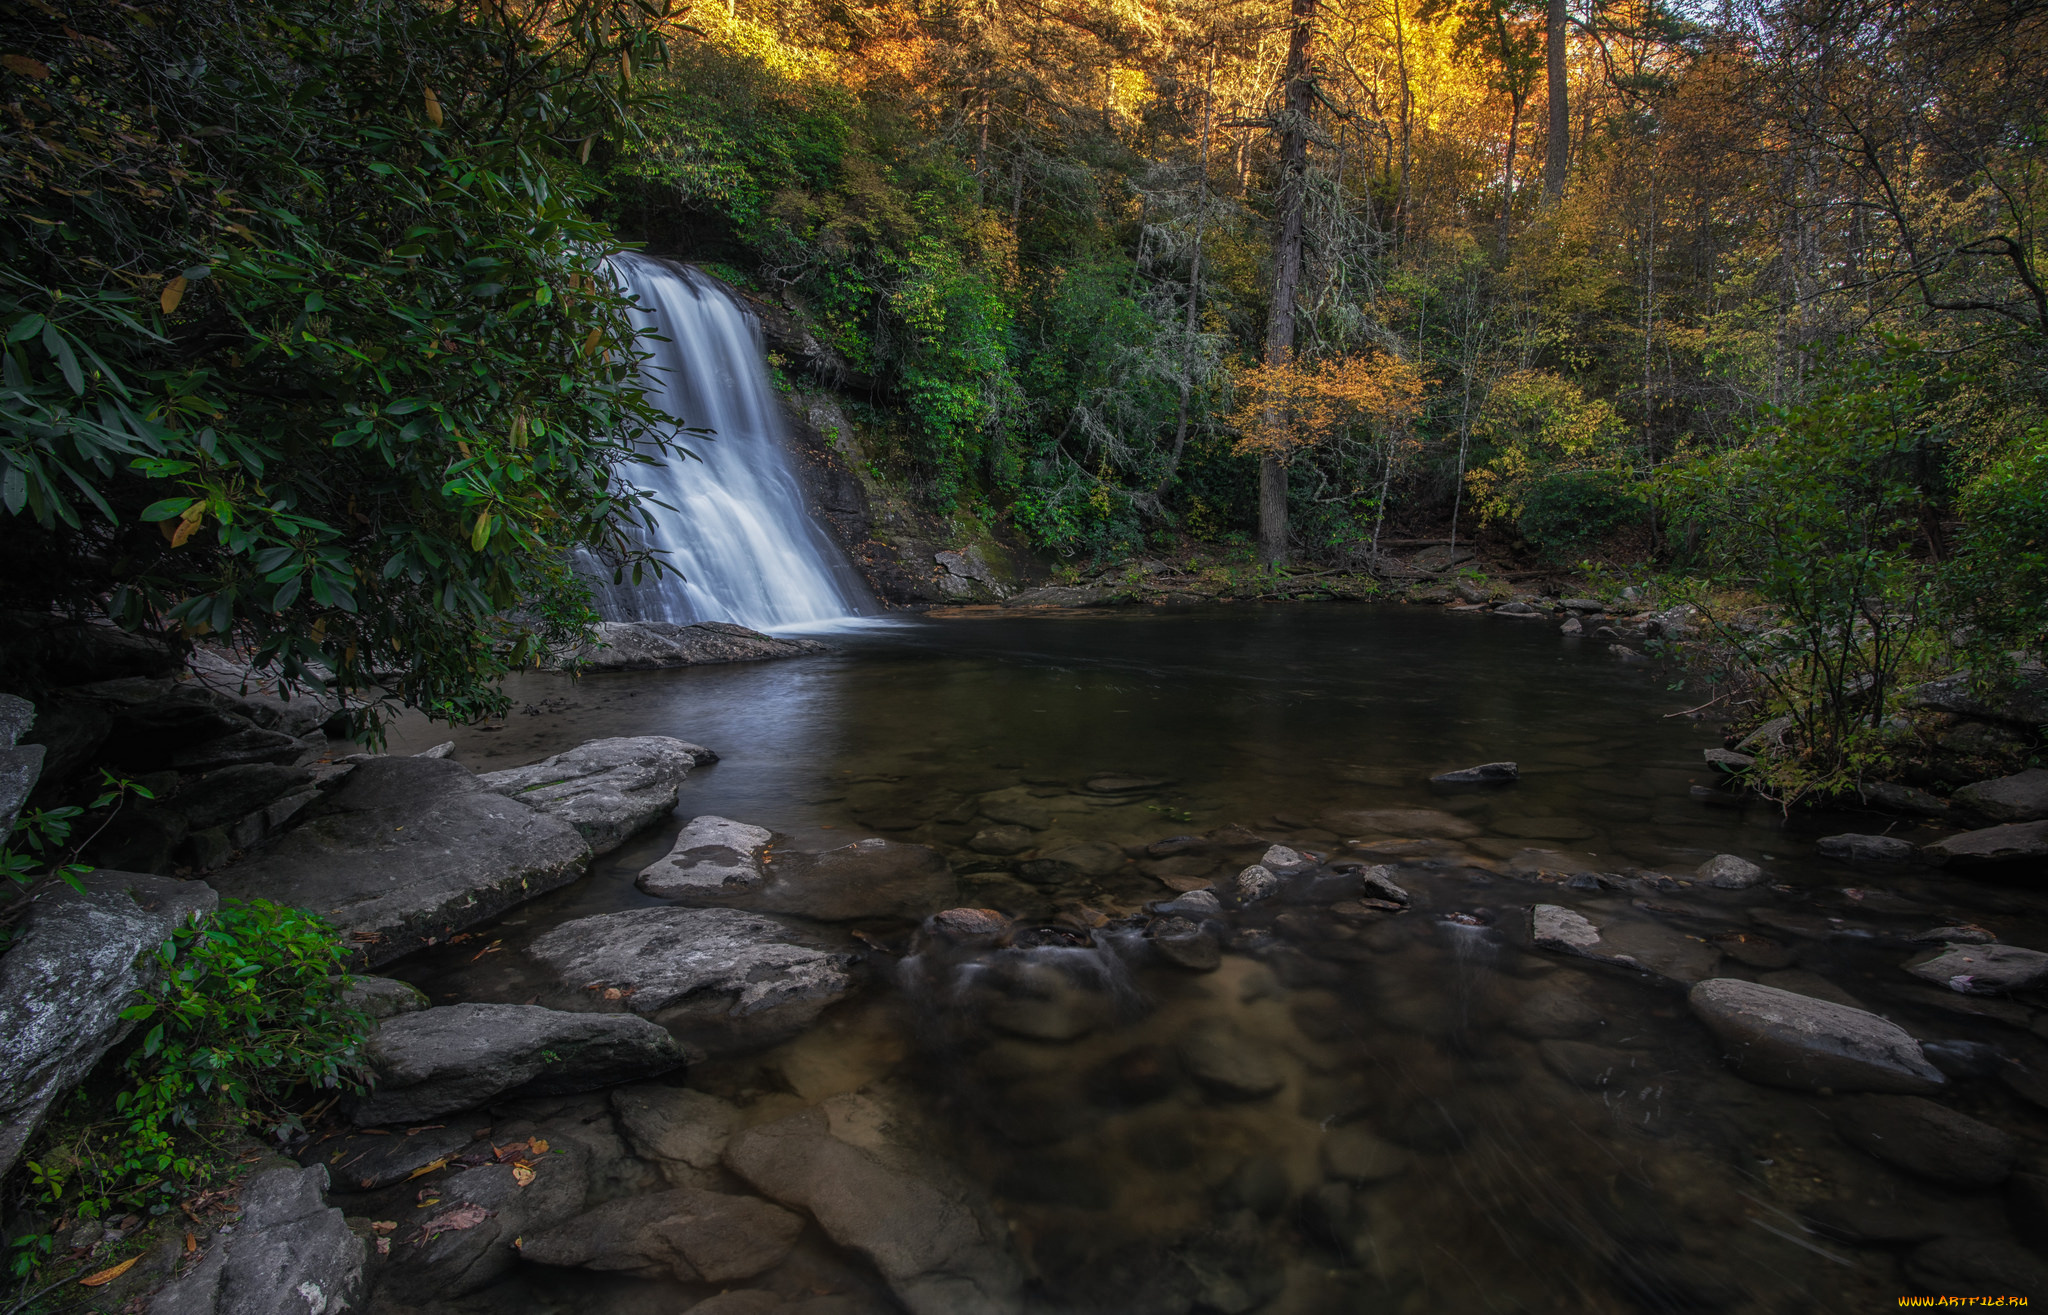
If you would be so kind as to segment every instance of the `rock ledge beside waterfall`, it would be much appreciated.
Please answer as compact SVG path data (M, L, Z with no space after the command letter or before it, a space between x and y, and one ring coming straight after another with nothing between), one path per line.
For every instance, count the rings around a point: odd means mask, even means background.
M588 671L645 670L681 666L753 661L820 654L830 651L825 644L806 639L778 638L734 624L719 622L702 622L686 625L657 622L602 622L595 627L595 640L574 650L562 664L572 661Z

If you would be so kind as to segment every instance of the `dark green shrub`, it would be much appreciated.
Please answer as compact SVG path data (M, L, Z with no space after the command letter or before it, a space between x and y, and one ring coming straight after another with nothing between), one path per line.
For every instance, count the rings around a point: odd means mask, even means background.
M1516 526L1525 540L1546 557L1559 561L1602 539L1620 527L1643 517L1647 510L1646 504L1632 491L1624 471L1606 470L1556 471L1531 484L1526 491Z

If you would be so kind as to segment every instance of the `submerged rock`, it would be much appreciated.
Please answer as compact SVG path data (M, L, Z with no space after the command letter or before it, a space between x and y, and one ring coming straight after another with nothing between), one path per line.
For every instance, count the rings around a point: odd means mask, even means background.
M1447 839L1464 839L1480 834L1480 827L1451 813L1429 809L1393 809L1338 810L1323 814L1319 820L1324 828L1347 836L1364 834Z
M1362 1126L1348 1125L1331 1130L1324 1138L1321 1150L1321 1159L1324 1171L1329 1177L1359 1183L1379 1182L1405 1172L1414 1161L1411 1153L1380 1138Z
M327 1206L321 1194L328 1180L324 1167L273 1169L253 1176L240 1188L237 1221L218 1230L205 1244L202 1259L149 1300L147 1315L335 1315L355 1307L362 1295L366 1246L348 1227L341 1210Z
M2048 954L2015 946L1996 944L1948 944L1936 951L1907 962L1905 970L1920 978L1963 994L1993 995L2031 988L2048 979Z
M377 1080L374 1089L358 1100L351 1116L358 1126L421 1121L477 1106L496 1097L565 1094L656 1075L681 1065L683 1052L667 1031L639 1017L566 1012L525 1005L466 1003L400 1015L381 1024L364 1055Z
M1862 834L1842 834L1820 838L1816 847L1822 856L1857 866L1884 866L1904 864L1912 860L1917 850L1911 843L1896 837Z
M1697 869L1695 879L1700 883L1722 889L1746 889L1762 883L1768 878L1758 865L1734 855L1720 854L1711 858Z
M772 1044L809 1026L827 1006L847 996L856 986L851 952L821 947L815 937L784 920L745 911L716 908L653 908L629 910L564 922L533 942L528 951L570 989L598 986L622 991L625 1005L709 1051L721 1053Z
M1840 1104L1836 1125L1845 1139L1882 1161L1915 1174L1966 1189L1995 1187L2011 1174L2019 1151L2017 1141L2001 1130L1929 1100L1916 1096L1878 1095L1849 1098Z
M132 1031L136 1023L120 1017L139 991L159 979L162 966L153 952L179 925L208 916L218 904L214 891L202 882L98 870L82 878L83 891L59 885L45 891L29 906L0 960L0 1174L12 1167L52 1104L77 1086L112 1047Z
M1231 1100L1257 1100L1273 1095L1284 1085L1285 1079L1259 1046L1230 1025L1220 1021L1208 1021L1194 1025L1181 1035L1177 1049L1185 1070L1213 1094Z
M717 761L716 754L701 746L662 735L597 739L531 765L483 774L477 778L492 790L571 823L588 843L594 855L604 855L675 808L680 785L692 768Z
M1692 1011L1721 1041L1728 1059L1738 1072L1756 1082L1798 1089L1920 1094L1942 1089L1947 1080L1904 1029L1870 1012L1738 979L1724 978L1698 982L1687 995Z
M728 1143L724 1161L730 1170L769 1198L808 1212L835 1242L863 1254L874 1264L911 1315L1014 1315L1022 1309L1023 1273L1009 1250L1008 1231L967 1179L929 1153L929 1137L894 1105L867 1093L833 1096L812 1109L741 1132Z
M492 790L466 768L446 758L374 757L361 761L331 795L307 809L302 822L270 848L212 875L211 882L225 896L266 899L320 913L338 927L372 967L399 957L422 944L496 916L516 904L573 881L584 872L590 846L568 821L537 811Z
M780 1263L793 1248L804 1223L795 1213L757 1199L689 1188L615 1200L517 1242L522 1258L544 1264L632 1274L644 1278L672 1277L681 1282L723 1284L759 1275Z
M820 654L830 651L825 644L810 640L775 637L731 623L705 622L684 625L656 622L601 622L594 629L593 642L574 650L573 661L588 671L644 670L680 666L752 661Z
M635 883L648 894L669 898L700 890L723 892L756 886L765 879L760 854L774 839L767 829L708 814L694 817L681 829L669 853L639 872Z
M646 1084L614 1088L610 1103L635 1154L655 1164L668 1182L675 1187L705 1187L715 1185L725 1144L745 1118L737 1107L708 1093L685 1088Z
M763 878L757 883L709 884L664 882L662 895L693 907L721 907L828 922L886 919L912 923L960 903L959 881L943 856L929 846L872 838L817 853L791 852L771 855L763 864Z

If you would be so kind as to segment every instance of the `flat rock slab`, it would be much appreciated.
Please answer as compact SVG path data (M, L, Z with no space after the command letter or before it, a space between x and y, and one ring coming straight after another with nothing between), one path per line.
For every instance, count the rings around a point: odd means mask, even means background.
M479 775L487 788L570 823L583 836L595 856L607 853L675 808L679 786L692 768L717 761L717 754L701 746L663 735L596 739L535 764Z
M625 1006L715 1054L771 1045L808 1027L826 1007L849 995L857 986L853 953L820 945L816 936L783 919L735 909L679 907L630 910L565 922L534 941L528 952L572 989L595 985L621 990Z
M1896 866L1911 862L1918 851L1911 843L1896 837L1853 833L1823 837L1817 843L1817 850L1822 856L1855 866L1870 867Z
M763 865L759 881L721 879L720 884L668 883L658 894L694 907L718 907L792 916L823 922L887 919L914 922L960 903L959 882L943 855L927 846L873 838L824 852L775 854Z
M238 1219L209 1238L200 1261L154 1295L146 1308L148 1315L331 1315L356 1308L363 1294L366 1246L348 1227L341 1210L327 1206L321 1194L327 1182L327 1171L318 1165L301 1169L283 1167L256 1174L241 1187Z
M1437 774L1430 778L1433 783L1451 785L1505 784L1519 780L1519 771L1517 763L1504 761L1483 764Z
M653 622L602 622L596 626L593 642L575 650L574 661L588 671L646 670L681 666L730 663L823 654L830 651L826 645L812 640L775 637L731 623L703 622L687 625Z
M439 1299L458 1298L498 1282L520 1263L515 1243L583 1213L595 1179L590 1150L567 1137L544 1137L550 1144L545 1153L523 1155L525 1170L516 1162L492 1163L457 1171L443 1171L420 1180L427 1192L398 1188L381 1200L401 1226L391 1237L390 1255L372 1260L374 1287L383 1294L403 1294L404 1307L437 1305Z
M682 1282L724 1284L756 1276L778 1265L790 1253L804 1225L800 1215L759 1199L690 1188L677 1189L612 1201L519 1242L520 1255L529 1262L623 1273L651 1279L670 1277Z
M774 837L767 829L708 814L694 817L682 828L669 853L640 872L635 883L646 893L665 898L676 898L697 891L719 892L730 888L751 889L766 879L760 857Z
M2048 821L2004 824L1951 836L1924 847L1922 855L1932 862L1963 867L1996 865L2048 859Z
M612 1109L635 1154L656 1164L671 1186L702 1187L716 1184L725 1144L745 1119L741 1111L730 1103L702 1091L656 1084L640 1084L616 1088L611 1093Z
M1273 1095L1284 1086L1285 1078L1268 1057L1264 1048L1224 1022L1197 1023L1182 1034L1176 1049L1187 1072L1213 1094L1229 1100L1257 1100Z
M1014 1315L1022 1310L1022 1271L1009 1249L1008 1230L963 1176L928 1153L929 1136L890 1102L863 1093L832 1097L810 1110L739 1133L727 1145L724 1164L754 1189L779 1202L808 1212L835 1242L866 1255L912 1315Z
M2019 1149L2013 1137L1997 1128L1921 1097L1874 1094L1846 1099L1836 1113L1837 1126L1845 1140L1887 1163L1915 1174L1961 1188L1979 1190L1999 1185L2012 1173Z
M1732 1065L1744 1076L1760 1083L1797 1089L1921 1094L1942 1090L1947 1079L1923 1054L1919 1045L1903 1028L1870 1012L1755 983L1721 977L1696 984L1687 995L1693 1013L1719 1038Z
M568 1094L657 1075L679 1066L685 1057L674 1038L657 1025L636 1016L557 1011L528 1005L465 1003L404 1014L382 1023L365 1051L376 1080L375 1089L359 1100L351 1116L358 1126L423 1122L438 1116L475 1107L495 1098Z
M1994 995L2035 987L2048 979L2048 953L2001 944L1947 944L1938 950L1908 962L1904 969L1920 978L1963 994Z
M330 796L306 809L303 821L273 846L209 878L224 896L261 898L319 913L337 925L369 965L382 964L420 947L430 935L439 939L580 877L589 858L589 845L570 823L498 794L462 765L446 759L375 757L362 761Z
M397 1184L461 1152L471 1144L478 1129L488 1130L482 1115L456 1124L376 1133L354 1133L336 1139L313 1143L301 1157L326 1166L330 1179L330 1191L340 1195L375 1191Z
M1974 783L1957 791L1953 799L1974 811L2001 823L2023 822L2048 819L2048 769L2031 768L2010 776Z
M1674 984L1687 985L1708 978L1720 962L1720 951L1712 944L1651 921L1609 919L1597 923L1580 912L1562 906L1545 904L1531 909L1531 941L1540 948L1572 954L1629 970L1646 973Z
M204 882L98 870L82 878L83 891L59 885L41 894L25 913L0 963L0 1174L12 1167L52 1104L85 1078L109 1049L131 1032L135 1024L120 1017L140 989L156 981L160 965L152 952L180 925L210 915L219 900Z

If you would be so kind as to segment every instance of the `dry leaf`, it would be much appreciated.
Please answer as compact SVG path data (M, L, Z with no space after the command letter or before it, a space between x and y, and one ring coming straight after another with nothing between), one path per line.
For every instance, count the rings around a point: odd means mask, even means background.
M143 1258L141 1253L120 1263L79 1280L80 1286L95 1287L106 1285L132 1268Z
M0 55L0 66L4 66L8 71L39 81L47 80L50 76L50 69L42 62L26 56L15 54Z
M160 306L164 314L168 315L176 311L189 284L187 278L181 274L168 281L160 296Z
M534 1154L543 1154L547 1153L549 1146L548 1142L540 1138L532 1138L529 1144Z
M388 1220L371 1221L369 1226L373 1232L381 1234L389 1234L396 1231L398 1225L396 1221Z
M603 328L593 328L583 343L581 351L583 355L587 356L594 352L603 339Z
M376 1253L381 1256L388 1256L391 1248L391 1238L379 1236L375 1239Z
M608 1001L615 1001L623 998L623 992L618 988L607 988L603 993L603 998Z
M512 1171L516 1182L522 1188L531 1184L534 1180L536 1175L534 1169L523 1164L515 1164Z
M198 1245L195 1235L187 1231L184 1235L184 1251L189 1254L198 1251Z
M448 1157L443 1156L415 1170L408 1176L408 1180L415 1179L445 1168L448 1163Z
M425 114L430 124L436 128L443 127L444 117L441 105L435 92L430 86L424 89L424 102Z
M443 1232L468 1230L476 1227L495 1213L474 1202L455 1207L435 1217L423 1226L422 1235L419 1240L422 1244Z

